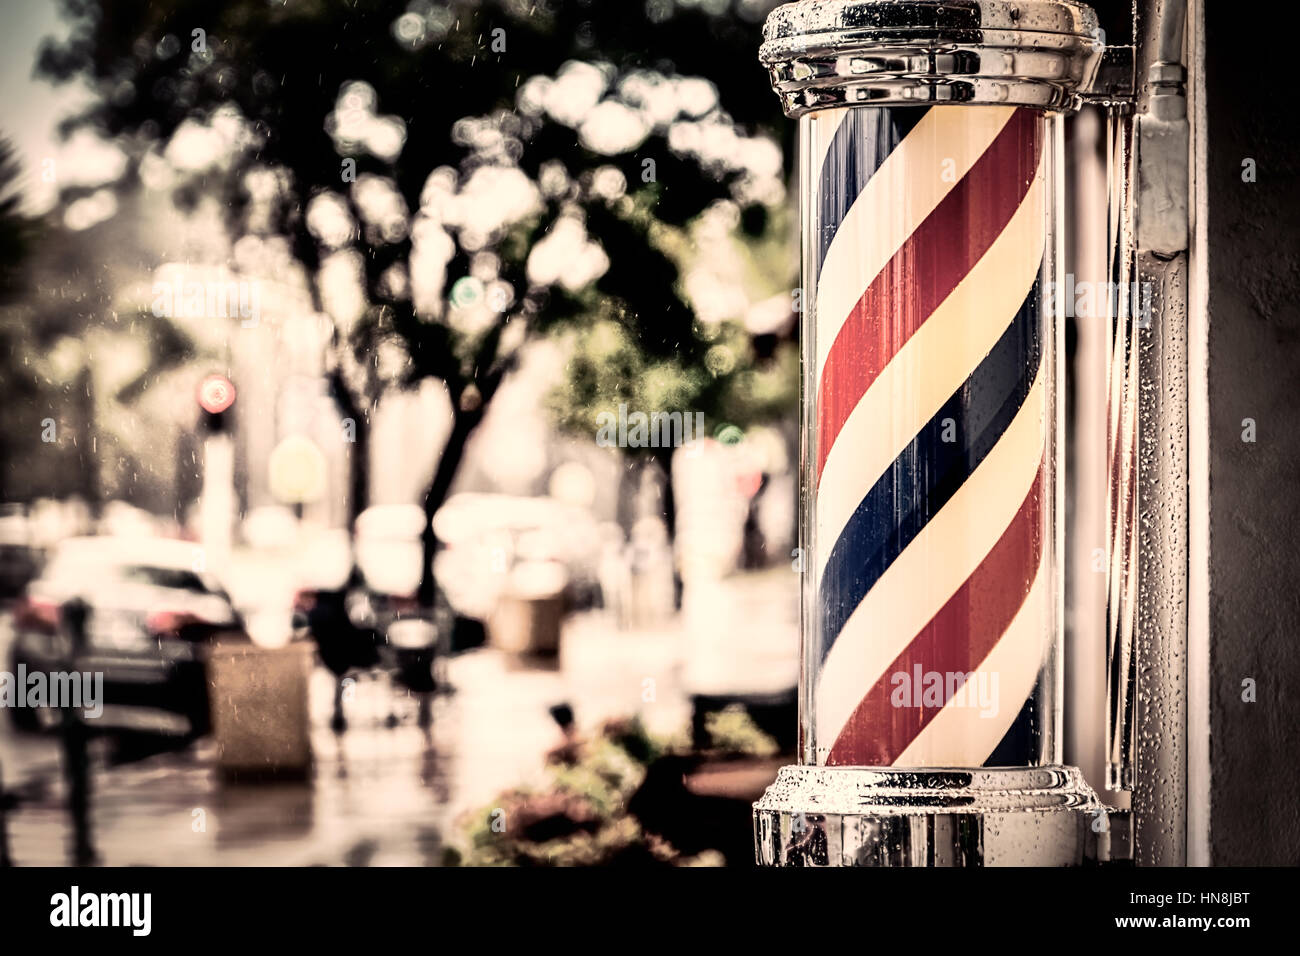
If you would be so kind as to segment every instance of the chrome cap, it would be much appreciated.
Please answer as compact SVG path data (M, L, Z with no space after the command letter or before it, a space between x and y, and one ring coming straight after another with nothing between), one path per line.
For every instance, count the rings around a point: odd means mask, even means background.
M1089 6L1069 0L803 0L776 8L766 20L760 55L788 117L823 108L944 103L1021 106L1051 110L1073 110L1095 75L1104 47L1096 16Z

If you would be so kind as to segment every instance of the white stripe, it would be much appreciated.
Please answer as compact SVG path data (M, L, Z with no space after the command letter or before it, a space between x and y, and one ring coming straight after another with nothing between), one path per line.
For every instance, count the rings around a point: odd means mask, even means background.
M829 454L816 491L816 571L819 580L835 542L864 496L991 350L1021 307L1040 270L1044 239L1042 166L1020 207L987 252L891 360L851 412Z
M1046 396L1041 370L1025 401L1003 436L964 484L889 567L850 616L823 664L815 699L818 761L822 762L863 697L933 617L971 575L1011 523L1034 482L1044 451Z
M856 199L831 242L818 277L815 304L817 361L814 381L820 383L829 350L851 309L888 261L978 160L1014 113L1014 107L932 107L883 162Z
M1051 629L1047 558L1052 549L1044 546L1043 558L1026 601L1007 630L978 668L975 679L988 681L992 674L997 678L996 713L988 716L968 698L963 701L955 698L944 706L894 762L893 766L914 767L977 767L983 765L1010 729L1033 690L1046 657Z

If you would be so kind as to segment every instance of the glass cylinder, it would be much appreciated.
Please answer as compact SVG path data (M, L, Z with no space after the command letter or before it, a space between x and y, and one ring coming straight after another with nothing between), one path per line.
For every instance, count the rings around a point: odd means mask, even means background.
M802 248L802 652L800 746L803 764L886 767L1021 767L1060 763L1062 586L1061 479L1060 311L1052 303L1058 289L1068 296L1057 274L1063 144L1060 117L1034 108L985 105L859 106L814 110L799 117Z

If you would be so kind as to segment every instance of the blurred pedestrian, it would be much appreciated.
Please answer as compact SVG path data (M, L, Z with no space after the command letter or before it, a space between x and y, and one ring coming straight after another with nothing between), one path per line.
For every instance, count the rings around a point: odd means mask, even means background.
M347 725L343 709L346 686L344 682L346 675L355 668L373 667L378 661L375 637L372 631L358 627L352 620L348 612L349 593L364 587L364 579L358 569L354 567L346 583L338 590L319 590L306 614L308 628L317 645L321 660L336 678L331 728L337 732L343 732Z
M71 700L66 700L60 708L60 723L63 748L63 763L69 797L69 809L73 830L73 864L88 867L96 862L91 830L90 811L90 782L88 748L88 731L80 713ZM62 605L60 620L66 631L67 660L62 665L66 673L74 673L87 642L87 628L90 615L89 605L79 597L73 597Z

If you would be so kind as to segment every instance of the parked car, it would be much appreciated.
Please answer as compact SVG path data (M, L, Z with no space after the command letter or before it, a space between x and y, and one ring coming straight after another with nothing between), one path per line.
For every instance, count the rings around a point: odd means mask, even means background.
M0 601L17 597L22 594L25 587L39 572L42 559L39 549L22 542L11 542L0 540Z
M102 537L69 538L57 546L41 574L29 584L13 616L12 669L103 673L104 724L174 729L182 718L190 735L203 735L210 727L204 650L215 637L247 640L243 624L227 593L203 567L201 550L192 543L158 537ZM18 727L35 729L42 725L42 715L31 708L10 711Z
M588 609L600 600L599 584L603 534L589 509L546 497L530 497L482 493L459 493L449 498L434 516L433 527L443 548L434 561L435 577L455 612L487 620L512 582L511 574L518 566L559 565L563 567L565 610Z
M0 506L0 600L8 600L20 596L29 582L39 573L44 558L42 550L33 537L28 517L11 506Z

